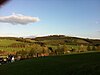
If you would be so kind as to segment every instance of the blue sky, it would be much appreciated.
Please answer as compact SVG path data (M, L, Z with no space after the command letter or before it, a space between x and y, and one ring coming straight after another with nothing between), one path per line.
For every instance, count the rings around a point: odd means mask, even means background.
M26 16L39 17L40 19L40 21L39 22L31 23L27 25L14 25L7 23L0 23L0 36L28 36L33 35L38 36L47 35L58 34L69 36L75 36L89 38L96 38L100 39L100 0L12 0L5 5L0 8L0 16L8 16L13 14L11 13L22 14Z

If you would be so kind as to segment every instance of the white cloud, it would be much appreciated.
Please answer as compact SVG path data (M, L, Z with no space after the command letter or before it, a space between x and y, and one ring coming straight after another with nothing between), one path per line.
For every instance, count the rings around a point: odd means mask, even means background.
M21 25L25 25L31 23L37 22L41 20L37 17L25 16L21 14L17 14L13 13L12 15L8 16L0 16L0 22L5 23L10 23L14 25L21 24Z

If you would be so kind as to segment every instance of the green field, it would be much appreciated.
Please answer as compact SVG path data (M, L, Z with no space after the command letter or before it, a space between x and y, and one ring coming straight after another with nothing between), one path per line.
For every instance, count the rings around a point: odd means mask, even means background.
M54 56L42 57L30 59L19 61L12 63L5 64L0 66L0 75L100 75L100 52L93 52L95 53L91 53L75 54L68 55L58 56Z
M6 39L0 39L0 50L5 51L12 51L10 52L14 51L18 51L26 48L20 48L22 47L18 48L20 47L13 48L15 47L9 47L7 46L12 46L14 44L27 44L29 43L24 43L20 41L16 41L16 38L15 40L13 39L14 40ZM66 45L69 51L71 48L72 47L77 50L79 47L80 46L74 45ZM49 44L45 45L48 47L52 47L54 51L56 48L57 50L57 46L53 45L47 45ZM30 41L29 39L26 40ZM31 40L32 41L34 42L34 40ZM62 47L64 46L62 45L61 45ZM49 39L49 41L50 41L50 40ZM47 41L46 40L46 42L47 42ZM85 45L85 47L86 47L86 46Z
M18 48L8 47L11 46L14 44L23 44L23 42L15 41L17 40L4 39L0 39L0 50L5 51L9 51L7 52L12 51L10 52L15 51L22 50L24 48Z
M0 39L0 46L8 46L14 43L21 43L19 41L6 39Z

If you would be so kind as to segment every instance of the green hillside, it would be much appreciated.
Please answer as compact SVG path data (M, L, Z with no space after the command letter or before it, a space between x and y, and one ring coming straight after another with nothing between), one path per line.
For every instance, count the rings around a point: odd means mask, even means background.
M88 39L75 37L71 37L63 35L49 35L51 36L47 36L32 38L25 38L19 37L21 38L13 37L0 37L0 46L6 46L10 45L14 43L35 43L39 44L43 43L49 45L56 45L61 44L61 45L65 44L70 45L78 45L76 44L81 45L79 44L88 45L92 45L90 44L95 45L99 44L100 46L100 40L98 39L99 40L95 39Z
M79 44L88 45L93 45L100 44L100 40L98 39L99 40L95 39L89 39L76 37L72 37L63 35L49 35L51 36L37 37L32 40L40 41L46 44L50 44L54 45L59 44L64 44L75 45Z
M26 39L14 37L0 37L0 51L3 51L10 52L8 51L12 52L10 51L16 51L24 49L21 47L26 45L27 44L29 43L27 42ZM0 52L0 53L1 53L2 52ZM4 53L5 53L6 52L4 52Z
M5 39L0 39L0 46L8 46L13 44L14 43L22 43L20 42L15 40Z
M99 75L100 73L100 52L94 52L96 53L92 53L76 54L70 55L58 56L54 56L44 57L36 58L25 60L20 61L12 63L5 64L0 66L0 75Z

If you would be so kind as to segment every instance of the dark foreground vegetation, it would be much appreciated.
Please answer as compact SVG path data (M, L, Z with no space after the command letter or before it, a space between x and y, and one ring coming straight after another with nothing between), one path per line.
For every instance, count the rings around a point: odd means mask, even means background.
M17 61L19 62L8 63L0 66L0 75L100 75L100 52L93 52L91 53L72 54L59 56L55 56L41 57L31 59L23 60Z

